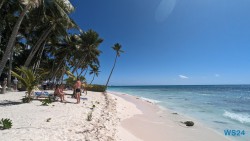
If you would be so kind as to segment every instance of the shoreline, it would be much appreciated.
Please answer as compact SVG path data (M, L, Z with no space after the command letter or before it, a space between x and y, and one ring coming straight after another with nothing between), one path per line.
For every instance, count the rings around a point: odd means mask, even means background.
M58 141L65 140L75 140L94 141L98 140L105 141L153 141L151 140L164 141L168 140L175 141L184 141L203 140L208 141L212 140L217 141L225 141L230 139L220 135L193 119L179 114L172 114L173 112L167 109L162 109L157 105L151 102L143 100L135 96L114 94L109 92L105 94L98 92L91 92L89 90L87 95L83 94L81 97L81 104L73 104L77 101L69 95L65 96L66 103L54 102L48 106L41 106L41 101L34 100L30 103L22 103L21 99L25 94L25 92L11 92L1 95L0 96L0 118L8 118L12 120L13 124L12 128L7 130L0 130L0 139L5 141L32 140L36 141L43 140L47 141L52 140ZM192 127L187 127L179 122L179 121L192 120L196 124ZM90 112L92 116L90 121L86 120ZM71 91L64 91L67 93L71 93Z
M181 141L204 140L204 139L208 141L212 140L225 141L231 141L232 139L222 135L215 130L206 126L206 125L200 122L192 117L189 117L180 113L177 113L171 110L164 107L164 109L158 105L151 102L147 100L142 99L132 95L126 94L117 94L113 92L108 92L111 94L119 97L126 101L134 104L141 112L134 115L134 116L121 121L121 126L135 136L144 141L149 141L153 140L162 141L166 140L166 139L174 141ZM189 121L191 120L195 123L193 127L189 127L179 122Z

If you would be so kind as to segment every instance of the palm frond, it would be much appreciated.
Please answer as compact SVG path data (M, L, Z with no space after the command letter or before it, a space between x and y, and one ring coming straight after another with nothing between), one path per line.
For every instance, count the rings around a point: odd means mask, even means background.
M18 79L20 82L21 80L21 82L26 88L28 86L28 82L19 75L13 71L11 71L12 75Z

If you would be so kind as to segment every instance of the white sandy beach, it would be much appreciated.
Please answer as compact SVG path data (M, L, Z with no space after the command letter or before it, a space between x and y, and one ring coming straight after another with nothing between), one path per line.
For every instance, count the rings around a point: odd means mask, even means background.
M173 141L224 141L228 139L192 119L195 123L194 127L186 127L179 122L189 120L191 119L178 114L174 114L170 111L161 109L157 106L149 102L137 98L133 96L125 95L119 95L109 94L105 97L102 93L94 92L88 92L88 95L83 94L80 104L73 104L77 101L67 94L65 98L68 102L64 103L58 102L54 102L48 106L41 106L41 101L35 100L30 103L21 104L21 98L25 95L24 92L12 92L0 95L0 118L10 118L13 123L13 128L5 130L0 130L0 141L17 141L21 140L44 141L50 140L85 141L93 141L97 140L104 141L157 141L164 141L168 140ZM91 121L87 121L87 114L92 111L93 118ZM66 93L73 93L70 91L66 91ZM94 104L95 108L91 109Z

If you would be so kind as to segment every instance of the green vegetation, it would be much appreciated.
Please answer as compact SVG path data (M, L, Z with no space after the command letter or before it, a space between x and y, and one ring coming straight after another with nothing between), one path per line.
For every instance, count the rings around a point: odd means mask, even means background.
M43 106L49 106L47 105L52 103L52 100L49 98L45 99L41 101Z
M10 129L12 126L12 121L9 119L3 119L3 117L0 121L0 129Z
M91 66L91 70L89 74L91 74L89 75L93 74L93 77L90 83L90 85L91 85L96 75L98 77L100 70L99 72L99 67L96 65L91 65L90 68Z
M121 49L122 46L118 43L117 43L111 48L114 48L112 49L116 51L116 55L113 67L111 71L105 86L105 88L107 88L108 84L114 69L116 64L117 58L118 57L120 57L120 54L125 52L122 50Z
M33 88L44 79L49 80L57 81L59 84L63 82L66 74L68 75L67 84L71 87L74 83L74 79L77 77L84 78L81 80L86 82L85 75L88 73L94 76L89 81L91 85L96 77L98 77L100 65L99 57L101 54L99 47L103 40L96 31L91 29L84 31L75 22L69 15L74 12L75 8L70 1L32 0L27 0L23 1L17 0L1 0L0 5L0 76L3 73L8 74L8 81L10 82L11 74L19 79L18 88L28 91L29 102L31 99L30 95ZM113 48L116 52L115 64L122 51L121 45L117 43ZM93 91L105 91L106 87L98 87L94 86ZM45 75L39 78L37 77L44 72L49 72L45 77ZM114 65L106 85L107 86L115 65ZM68 32L74 30L74 33ZM12 68L18 68L13 71ZM11 83L8 83L9 88Z
M31 100L31 93L37 85L40 79L43 75L48 74L46 73L38 74L34 74L31 69L28 69L24 67L18 68L17 66L16 70L21 73L19 74L18 74L15 72L11 71L12 75L18 78L22 84L23 85L26 87L28 94L28 102L27 100L28 104ZM23 74L23 78L22 76Z
M106 89L107 88L103 85L88 85L84 88L88 91L100 92L104 92Z
M33 98L25 97L23 98L22 99L23 104L24 103L28 103L33 100Z

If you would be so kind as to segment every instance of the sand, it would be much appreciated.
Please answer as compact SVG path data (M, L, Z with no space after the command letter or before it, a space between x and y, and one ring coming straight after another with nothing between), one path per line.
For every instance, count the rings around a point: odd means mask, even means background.
M134 104L138 110L142 111L133 116L133 117L122 120L121 125L124 129L128 131L138 138L144 141L164 141L168 140L173 141L227 141L232 139L227 138L223 135L207 127L203 124L199 122L194 118L188 117L167 109L163 109L153 103L133 96L127 95L116 95ZM180 123L186 121L192 121L196 124L192 127L188 127L182 123ZM127 113L130 110L128 109Z
M168 140L175 141L194 141L198 140L209 141L223 141L228 139L194 120L196 126L188 128L179 122L190 119L184 116L173 114L167 110L163 110L154 104L140 99L133 96L125 95L105 94L97 92L88 92L88 95L83 94L81 97L81 104L73 104L77 101L68 95L65 98L67 102L66 103L54 102L48 106L42 106L40 100L34 100L30 103L21 103L21 98L26 94L23 92L11 92L4 94L0 94L0 118L8 118L12 120L14 126L10 129L4 130L0 130L0 141L17 141L21 140L42 141L40 140L46 141L50 140L57 141L107 141L164 141ZM89 113L92 113L92 117L91 121L86 120ZM72 91L66 91L66 93L72 93Z
M83 141L86 140L92 141L93 140L113 140L116 132L116 128L114 128L118 121L117 117L113 117L115 110L115 106L110 106L113 104L111 100L107 106L105 98L102 93L88 92L88 96L81 96L81 104L73 104L77 101L70 96L66 96L65 98L68 102L67 103L55 102L47 106L41 106L41 101L35 100L30 103L22 104L20 99L24 96L24 92L12 92L0 96L0 118L10 118L13 123L13 127L8 130L4 130L0 131L0 140L3 141L30 140L38 141L55 140ZM93 117L91 121L87 121L87 116L91 111ZM93 105L96 107L92 110ZM67 93L73 93L68 91ZM46 120L50 119L49 122Z

